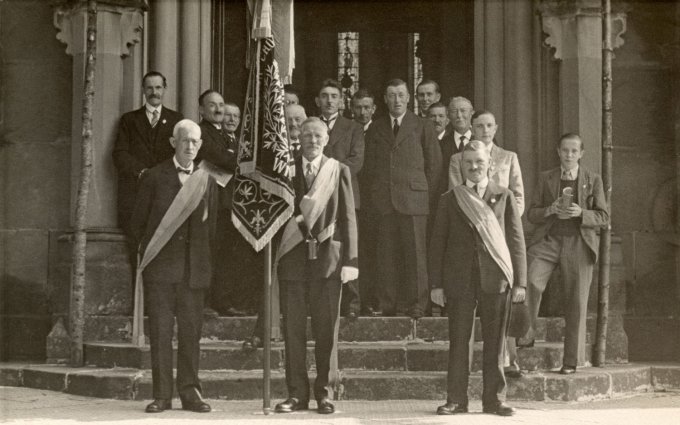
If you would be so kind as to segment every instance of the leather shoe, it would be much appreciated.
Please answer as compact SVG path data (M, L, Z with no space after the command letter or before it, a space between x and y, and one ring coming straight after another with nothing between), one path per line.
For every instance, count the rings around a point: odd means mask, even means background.
M182 401L182 409L194 412L201 413L208 413L212 410L210 405L204 401L199 399L200 400L188 401Z
M356 320L359 316L356 311L349 311L345 316L346 319L352 320Z
M163 410L168 410L172 409L172 403L170 399L156 399L146 406L145 413L159 413L165 411Z
M517 347L520 348L530 348L534 347L535 343L535 339L521 338L517 338L516 343Z
M524 372L520 369L516 369L512 368L513 369L505 369L504 371L504 375L509 378L521 378L524 376Z
M263 344L262 339L256 336L253 336L245 340L242 346L243 350L248 351L257 350L255 349L259 348L263 347Z
M243 317L247 315L245 311L240 310L233 307L229 307L226 311L225 314L226 316L237 317Z
M501 416L512 416L515 414L516 410L512 407L502 402L499 402L491 406L483 406L483 413L495 414Z
M279 403L275 406L275 413L290 413L294 411L303 410L308 410L308 402L302 402L296 398L292 397L283 402Z
M334 404L327 398L325 397L317 401L317 412L320 414L331 414L335 412L335 408Z
M564 365L560 370L560 374L567 375L573 374L576 373L576 367L574 366L568 366Z
M463 413L468 413L468 405L461 403L451 403L447 402L447 403L437 408L437 415L451 415Z

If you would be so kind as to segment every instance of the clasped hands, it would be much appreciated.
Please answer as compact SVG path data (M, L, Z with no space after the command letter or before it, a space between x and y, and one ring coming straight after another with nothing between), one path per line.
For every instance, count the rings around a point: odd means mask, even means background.
M554 201L547 210L546 215L547 216L554 214L556 214L559 219L566 219L580 217L582 214L582 209L579 205L575 203L571 203L571 205L565 209L561 207L559 200Z

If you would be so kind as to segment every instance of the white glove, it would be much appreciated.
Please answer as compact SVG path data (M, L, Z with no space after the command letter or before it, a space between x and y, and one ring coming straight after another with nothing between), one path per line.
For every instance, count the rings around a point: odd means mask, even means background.
M341 281L343 284L348 282L354 280L358 279L359 275L359 271L358 268L349 266L343 266L341 270Z
M446 297L442 288L435 288L431 290L431 299L433 303L438 305L442 307L444 307L444 306L446 302Z

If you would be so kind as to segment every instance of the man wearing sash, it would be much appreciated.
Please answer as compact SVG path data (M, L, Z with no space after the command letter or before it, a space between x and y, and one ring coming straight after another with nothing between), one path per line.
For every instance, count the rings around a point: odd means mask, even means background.
M142 295L148 298L149 331L152 366L153 392L154 401L146 407L146 412L155 413L170 409L173 392L173 325L176 316L178 329L177 372L176 385L183 409L198 412L209 412L212 408L202 400L200 383L198 376L201 332L205 290L209 287L212 275L211 250L217 215L218 197L214 179L202 164L198 166L193 162L202 143L200 126L186 118L176 124L170 142L175 151L174 156L148 171L142 179L132 219L132 228L138 242L140 259L137 274L137 291L133 337L138 345L143 342L143 328Z
M296 171L293 182L296 194L294 215L285 226L274 264L274 274L280 281L284 305L285 359L286 382L289 398L275 406L275 412L282 413L308 409L310 395L306 361L307 347L306 323L308 307L311 314L312 329L315 341L315 357L317 373L314 390L318 413L329 414L335 411L333 404L331 358L337 343L339 312L342 284L358 278L357 232L351 174L348 166L322 154L329 137L327 127L319 118L312 117L303 122L301 134L302 155L295 160Z
M447 402L438 408L437 414L448 415L468 412L469 345L475 308L479 307L483 340L483 412L505 416L514 415L514 409L505 403L506 383L503 367L503 350L511 301L522 302L525 296L526 278L526 253L521 220L516 201L511 191L496 184L487 177L490 155L483 142L472 141L465 146L462 160L465 182L442 195L440 199L430 242L429 265L431 288L431 298L434 303L448 308L450 349L449 356Z

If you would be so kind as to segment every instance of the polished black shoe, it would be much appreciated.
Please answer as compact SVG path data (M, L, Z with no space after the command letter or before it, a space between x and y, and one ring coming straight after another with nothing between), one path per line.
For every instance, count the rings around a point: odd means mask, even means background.
M207 413L212 411L211 406L203 400L195 400L193 401L182 401L182 409L194 412L201 413Z
M347 319L352 321L357 319L359 316L359 314L358 313L354 311L349 311L344 317Z
M483 413L495 414L501 416L512 416L515 414L516 410L512 407L502 402L500 402L490 406L483 406Z
M146 406L145 413L159 413L168 410L172 409L172 403L170 399L156 399Z
M568 375L576 373L576 367L574 366L566 366L566 365L561 368L559 373L564 375Z
M334 404L327 398L325 397L317 401L317 412L320 414L331 414L335 412L335 408Z
M509 368L504 370L504 375L509 378L516 378L516 379L524 377L524 373L525 372L520 369Z
M461 403L448 403L447 403L437 408L437 415L452 415L464 413L468 413L468 405Z
M256 350L258 348L262 348L263 344L262 339L256 336L252 336L244 341L242 348L243 350L248 351Z
M419 319L425 316L425 314L422 310L418 309L411 309L410 311L409 309L408 315L413 319Z
M296 398L292 397L283 402L279 403L275 406L275 413L290 413L294 411L303 410L308 410L308 402L302 402Z

